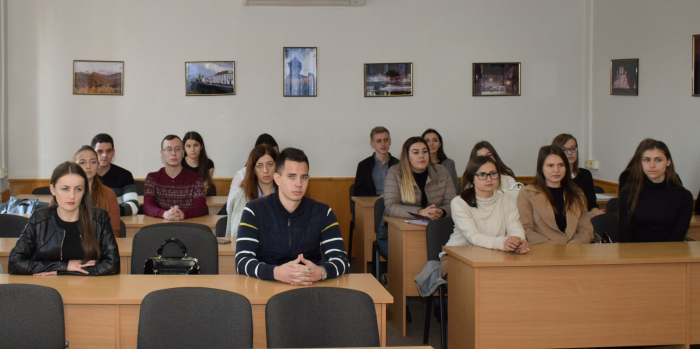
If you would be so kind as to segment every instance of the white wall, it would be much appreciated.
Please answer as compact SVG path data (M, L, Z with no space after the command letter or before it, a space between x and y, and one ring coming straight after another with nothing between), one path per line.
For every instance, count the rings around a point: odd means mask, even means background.
M700 123L700 97L692 97L691 75L692 71L692 35L700 33L700 2L693 0L668 0L664 1L644 0L617 0L613 1L593 1L593 105L592 112L593 156L600 161L600 169L594 172L594 177L615 181L631 157L640 141L646 137L662 140L669 146L678 172L685 186L696 195L700 186L700 179L697 175L700 163L699 149ZM639 96L610 96L610 59L639 58Z
M312 176L354 176L356 163L370 154L369 129L380 124L392 130L393 154L398 156L403 140L433 126L444 136L447 154L456 161L459 173L463 170L473 143L486 138L496 146L505 162L520 175L534 175L537 149L563 131L585 138L587 122L586 18L584 1L533 0L369 0L364 7L349 8L315 7L243 7L238 0L167 1L9 0L9 162L10 178L48 178L53 168L99 132L108 132L115 138L117 153L115 162L131 170L139 178L160 167L159 142L168 133L184 134L187 130L199 130L216 165L215 177L229 177L243 165L257 135L269 131L282 147L293 146L304 149L310 157ZM124 96L72 96L72 60L86 60L123 60L125 64ZM184 61L236 60L236 97L185 97ZM282 48L286 46L318 46L318 98L282 98ZM471 62L522 61L522 97L471 97ZM363 98L363 63L414 62L414 97Z

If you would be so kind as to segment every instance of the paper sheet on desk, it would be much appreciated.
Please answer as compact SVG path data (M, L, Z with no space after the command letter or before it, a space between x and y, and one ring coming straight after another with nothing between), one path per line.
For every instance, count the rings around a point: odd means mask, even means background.
M428 225L429 221L425 220L405 220L405 223L421 226L425 226L424 227Z
M596 199L600 200L604 200L606 199L608 200L616 197L612 196L603 194L596 194Z

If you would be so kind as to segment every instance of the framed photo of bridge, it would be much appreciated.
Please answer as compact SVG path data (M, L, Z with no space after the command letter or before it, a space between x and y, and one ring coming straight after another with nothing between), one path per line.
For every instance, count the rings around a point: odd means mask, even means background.
M364 97L381 97L404 96L413 96L412 63L373 63L364 65Z
M78 95L123 95L124 65L124 61L101 61L73 60L73 76L74 80L73 85L73 94Z
M209 62L185 62L186 78L186 96L204 96L227 95L235 95L235 61L211 61Z

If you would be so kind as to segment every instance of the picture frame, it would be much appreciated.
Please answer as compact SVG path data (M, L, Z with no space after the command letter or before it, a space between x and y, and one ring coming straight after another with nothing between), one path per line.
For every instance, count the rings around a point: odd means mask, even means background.
M619 95L638 96L639 78L639 58L631 58L629 59L615 59L611 60L610 77L610 95Z
M283 97L317 97L317 47L283 47Z
M364 66L364 97L398 97L413 96L413 78L412 63L366 63Z
M195 61L193 62L185 62L185 80L186 96L215 96L236 95L235 76L235 61Z
M473 63L472 68L473 75L472 96L486 97L491 96L521 96L521 62L494 62L492 63Z
M700 96L700 34L697 35L693 35L692 40L693 63L692 82L692 96Z
M123 96L124 67L124 61L105 61L83 60L73 60L73 95L114 95Z

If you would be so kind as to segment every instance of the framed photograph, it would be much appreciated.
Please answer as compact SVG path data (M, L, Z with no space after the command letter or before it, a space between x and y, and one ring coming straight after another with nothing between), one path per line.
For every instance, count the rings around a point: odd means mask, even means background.
M412 63L372 63L364 65L364 97L384 97L413 96L412 73Z
M692 73L693 81L693 91L692 89L693 96L700 96L700 34L693 36L692 44L693 56L693 75Z
M473 96L521 96L520 78L521 62L511 62L509 63L473 63Z
M639 59L616 59L611 61L611 95L629 95L638 96L638 73Z
M317 97L317 47L284 47L283 50L283 97Z
M185 62L186 92L186 96L203 96L226 95L235 95L235 61L213 61L209 62Z
M73 60L73 95L123 95L124 61L101 61Z

